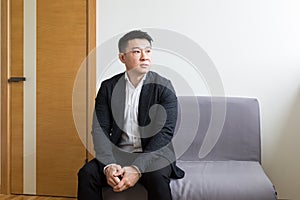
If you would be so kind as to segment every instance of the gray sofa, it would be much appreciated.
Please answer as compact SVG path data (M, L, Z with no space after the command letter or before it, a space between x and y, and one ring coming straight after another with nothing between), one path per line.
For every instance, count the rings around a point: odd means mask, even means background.
M261 165L260 114L258 100L251 98L244 98L228 97L224 98L198 97L187 96L185 97L178 97L179 105L179 111L177 125L174 140L175 152L178 158L177 163L186 173L184 179L172 180L170 184L172 192L173 200L273 200L277 199L275 190L271 182L265 173ZM140 200L147 199L147 192L139 183L136 186L122 193L115 193L109 188L103 189L103 195L105 200Z

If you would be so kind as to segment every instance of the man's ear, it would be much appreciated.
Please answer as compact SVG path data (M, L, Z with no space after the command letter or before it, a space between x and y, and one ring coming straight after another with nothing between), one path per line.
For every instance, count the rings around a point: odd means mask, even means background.
M119 60L123 63L125 63L125 57L124 53L119 53Z

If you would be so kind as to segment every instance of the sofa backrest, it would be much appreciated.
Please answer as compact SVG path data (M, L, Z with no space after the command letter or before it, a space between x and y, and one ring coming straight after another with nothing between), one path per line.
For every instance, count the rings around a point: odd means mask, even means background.
M208 161L240 160L255 161L261 162L260 118L259 107L257 99L252 98L226 97L178 96L179 110L177 124L173 143L178 160L193 161L203 160Z

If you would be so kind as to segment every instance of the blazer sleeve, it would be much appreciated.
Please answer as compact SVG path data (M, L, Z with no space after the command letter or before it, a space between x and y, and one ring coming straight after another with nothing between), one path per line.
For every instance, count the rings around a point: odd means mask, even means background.
M143 148L143 153L135 160L133 164L139 168L141 172L151 171L157 168L161 168L170 164L175 161L175 156L172 144L172 140L174 133L177 120L178 105L177 98L175 91L170 81L168 80L165 86L160 86L159 91L154 92L155 97L158 101L154 104L158 104L160 108L164 108L164 112L159 111L153 114L151 118L153 124L156 128L145 128L143 131L142 140L144 140L145 145Z
M103 82L98 92L95 103L95 109L93 117L92 128L92 132L94 147L96 153L96 157L100 164L104 165L104 166L108 164L115 163L116 161L113 155L113 150L112 152L113 145L110 140L110 136L112 127L112 117L111 112L109 106L108 90L107 83Z

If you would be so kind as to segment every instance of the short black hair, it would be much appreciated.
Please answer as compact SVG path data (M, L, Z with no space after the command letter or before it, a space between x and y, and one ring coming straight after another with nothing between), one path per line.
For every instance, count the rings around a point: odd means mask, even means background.
M131 31L126 34L121 38L120 39L118 43L119 52L121 53L125 53L126 48L129 40L138 39L147 39L151 46L153 40L149 34L140 30L134 30L132 31Z

